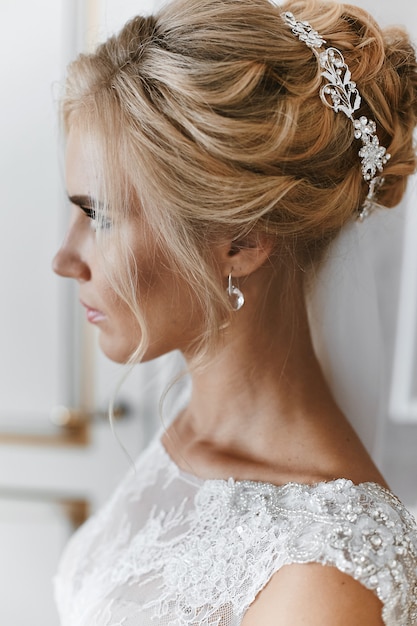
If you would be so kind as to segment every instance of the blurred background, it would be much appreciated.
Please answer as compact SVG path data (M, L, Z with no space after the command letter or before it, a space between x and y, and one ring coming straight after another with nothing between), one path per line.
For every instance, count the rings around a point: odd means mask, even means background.
M89 50L135 14L151 12L162 3L149 0L0 0L0 63L2 82L0 106L0 288L0 624L58 626L51 583L61 551L73 531L105 500L128 468L128 461L111 432L106 416L109 401L124 371L108 361L97 351L95 332L85 324L74 285L51 274L50 262L63 236L69 211L63 178L63 139L59 131L57 104L68 62L80 51ZM379 418L377 440L372 450L389 483L410 509L417 512L417 186L412 180L407 197L399 209L372 221L372 247L369 251L377 278L384 346L389 366L383 384L384 409ZM181 362L177 353L135 368L117 396L117 434L132 458L138 454L161 423L159 397ZM394 4L377 0L355 0L357 4L371 11L380 22L406 25L417 41L417 4L412 0L398 0ZM180 389L172 390L163 412L173 413Z

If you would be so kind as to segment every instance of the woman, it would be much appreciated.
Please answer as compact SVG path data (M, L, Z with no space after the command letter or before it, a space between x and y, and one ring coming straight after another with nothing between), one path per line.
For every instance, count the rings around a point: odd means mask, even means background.
M88 319L98 326L101 348L113 361L124 362L146 361L177 348L185 355L193 384L190 401L166 431L161 432L103 510L91 519L72 541L62 561L56 587L62 625L215 625L404 626L417 621L417 534L413 519L395 498L329 391L312 346L305 301L308 283L331 241L358 217L363 219L379 204L391 207L398 203L417 162L411 137L417 120L417 65L412 47L402 30L382 32L364 10L331 2L295 0L280 8L264 0L175 0L153 17L134 19L92 54L80 56L70 67L62 113L67 133L67 189L73 208L68 234L53 263L56 273L76 279Z

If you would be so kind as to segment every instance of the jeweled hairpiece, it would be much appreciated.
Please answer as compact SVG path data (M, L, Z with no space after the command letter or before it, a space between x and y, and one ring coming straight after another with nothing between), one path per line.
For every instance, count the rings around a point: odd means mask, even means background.
M312 26L306 21L298 22L290 11L281 14L283 20L291 29L293 33L313 51L323 69L321 74L328 82L320 89L320 97L324 104L336 112L342 111L353 123L355 138L362 140L362 147L359 152L362 165L362 174L369 187L366 199L359 211L359 219L363 220L367 217L376 203L375 199L378 188L383 184L384 179L376 173L382 172L391 155L387 153L386 148L380 145L376 130L376 122L364 116L355 119L354 114L361 106L361 97L355 82L351 80L351 73L340 50L334 47L324 48L326 42Z

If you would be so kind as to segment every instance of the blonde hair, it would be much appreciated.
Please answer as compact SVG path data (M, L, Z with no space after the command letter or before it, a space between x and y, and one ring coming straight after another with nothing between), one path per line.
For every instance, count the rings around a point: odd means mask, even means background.
M174 0L154 16L133 18L120 33L99 46L95 54L81 55L69 68L62 115L67 130L75 124L90 138L101 199L110 212L126 214L140 209L176 272L186 277L206 317L206 329L198 348L214 345L222 322L229 311L224 286L212 264L212 242L227 237L240 241L251 233L262 232L275 239L277 254L304 268L320 258L325 248L345 224L353 219L368 193L362 177L357 145L350 120L325 107L318 96L322 80L316 59L309 48L299 41L282 21L281 11L292 11L298 20L308 20L330 45L341 50L364 99L360 113L377 122L379 140L392 156L384 170L385 182L377 201L390 208L398 203L404 192L407 178L417 167L412 133L417 121L417 68L414 50L405 33L397 27L382 31L362 8L318 0L292 0L277 8L267 0ZM143 331L142 341L133 358L138 358L146 346L146 328L138 303L135 259L123 240L118 241L120 261L107 269L115 289L133 310ZM100 238L105 259L106 241Z

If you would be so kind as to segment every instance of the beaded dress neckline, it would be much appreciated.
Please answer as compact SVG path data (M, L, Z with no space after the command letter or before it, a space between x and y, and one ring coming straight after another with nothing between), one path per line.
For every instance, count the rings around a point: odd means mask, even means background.
M206 480L185 472L172 460L158 436L135 463L136 472L129 472L107 504L74 535L63 556L55 583L56 598L62 626L233 626L240 626L246 612L259 592L282 566L294 563L319 563L332 566L353 577L377 595L383 604L383 619L385 626L410 626L417 623L417 532L414 520L397 498L382 486L374 483L355 484L344 478L312 485L293 483L277 486L268 483L217 479Z

